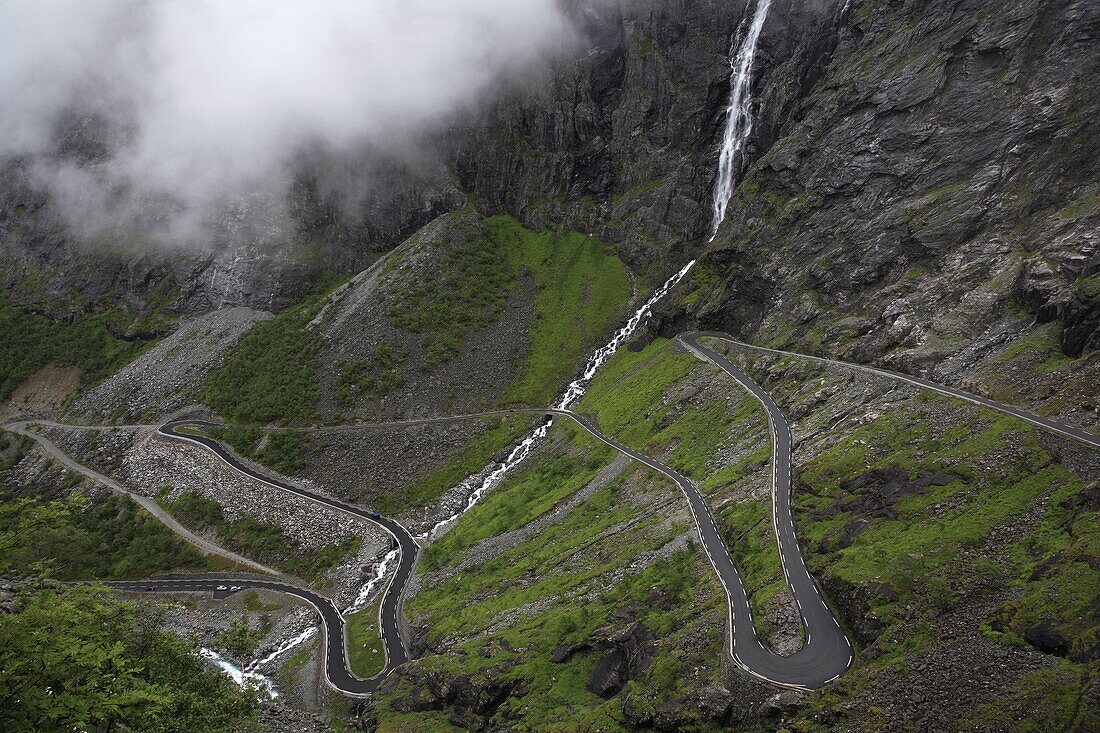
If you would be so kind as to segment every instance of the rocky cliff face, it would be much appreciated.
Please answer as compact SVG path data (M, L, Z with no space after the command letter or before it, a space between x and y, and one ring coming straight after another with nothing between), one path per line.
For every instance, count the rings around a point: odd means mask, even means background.
M990 349L1027 334L1032 321L1056 323L1059 348L1072 357L1096 349L1098 324L1096 146L1095 44L1100 11L1088 2L840 2L799 1L775 5L764 27L754 86L758 120L745 157L750 162L724 225L700 265L689 320L812 347L826 341L846 355L867 359L884 356L906 368L920 368L957 353L978 334ZM76 291L93 300L120 293L134 308L194 312L230 304L279 309L327 269L351 275L440 213L472 200L483 213L509 212L529 226L577 228L614 243L632 269L657 279L705 245L710 215L708 200L728 83L728 49L745 9L743 3L650 1L630 4L573 2L570 9L583 40L581 50L505 94L502 100L424 144L430 162L413 169L368 152L356 161L304 160L289 201L293 221L283 230L239 241L218 233L216 246L197 252L102 243L94 254L66 228L45 194L30 189L23 163L8 161L0 191L6 286L37 279L43 286L24 305ZM89 156L100 147L86 126L63 130L61 154ZM172 295L163 304L150 294L166 283ZM221 229L238 231L229 215Z
M755 157L735 195L727 220L702 258L695 280L701 289L689 311L699 322L766 340L931 371L943 377L974 368L990 355L1035 348L1076 358L1097 348L1100 201L1097 197L1097 39L1100 10L1093 2L1036 3L924 2L857 2L827 25L835 47L803 28L797 15L765 25L757 93L761 105ZM1088 359L1074 361L1059 372L1060 379L1095 366Z
M709 189L728 76L727 50L743 9L743 2L668 2L661 0L622 4L584 0L569 3L582 40L579 50L504 93L500 100L423 143L423 161L416 165L395 162L380 151L368 151L339 160L317 154L302 157L286 204L291 221L274 223L262 212L274 202L231 202L199 244L164 248L131 233L89 238L74 233L49 195L35 187L28 160L7 160L0 169L0 235L5 286L35 280L37 286L22 304L33 306L77 292L93 304L119 295L137 311L159 308L191 314L225 306L281 309L327 269L351 276L438 215L473 200L485 214L510 212L530 227L577 228L617 244L630 266L655 278L674 270L705 233L709 214L701 205ZM89 166L110 153L109 138L91 119L58 128L57 154ZM152 297L155 284L169 282L173 296L164 303Z

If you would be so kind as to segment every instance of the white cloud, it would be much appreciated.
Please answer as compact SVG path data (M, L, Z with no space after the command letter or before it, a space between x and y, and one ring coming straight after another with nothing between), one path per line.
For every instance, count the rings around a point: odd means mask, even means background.
M81 201L109 219L136 202L168 196L178 216L195 216L217 202L234 200L283 179L287 162L304 146L346 151L365 146L392 150L437 127L497 89L503 76L519 73L569 45L572 36L556 0L75 0L0 0L0 156L47 153L58 118L72 109L100 113L113 123L115 156L106 162L75 171L73 162L42 161L38 169L60 197L74 207Z

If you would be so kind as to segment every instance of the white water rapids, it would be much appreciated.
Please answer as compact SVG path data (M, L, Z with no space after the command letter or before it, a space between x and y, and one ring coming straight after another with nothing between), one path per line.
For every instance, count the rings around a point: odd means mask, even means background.
M760 0L741 44L731 49L731 87L726 123L713 195L712 240L725 215L727 206L737 183L742 151L753 126L751 103L751 75L757 43L772 0ZM593 354L581 375L570 383L554 407L569 410L585 393L598 370L637 330L657 303L688 273L695 264L693 259L657 289L605 345ZM513 449L505 460L486 475L468 496L462 509L433 526L431 530L418 536L418 540L430 539L438 530L452 523L469 510L514 467L521 463L548 433L554 420L547 419ZM232 678L240 686L261 691L273 699L279 696L274 681L255 670L312 637L319 629L313 625L282 644L267 656L249 663L243 670L213 651L203 648L201 654ZM355 601L343 613L347 615L364 608L396 559L398 550L390 550L380 563L374 575L360 590ZM461 484L468 487L477 480L472 477Z
M226 674L237 684L243 688L256 690L265 694L272 699L277 698L279 693L272 679L257 670L292 649L312 638L320 629L316 626L309 626L297 635L283 642L266 656L253 660L242 669L215 651L204 648L200 650L201 656L209 661ZM346 616L361 610L367 606L375 591L385 578L391 565L397 558L399 553L398 549L392 549L384 556L374 573L360 589L354 602L343 611L342 615Z
M200 648L200 655L230 677L236 684L245 689L251 689L264 693L271 699L277 698L279 694L273 682L269 677L247 669L243 670L230 661L222 657L218 652L205 648Z
M713 195L713 210L712 239L723 219L733 191L737 184L741 153L753 126L751 103L751 74L759 38L772 0L759 0L744 37L739 45L735 41L731 49L731 88L726 122ZM637 329L649 314L653 306L681 280L696 263L692 260L657 289L608 343L593 354L581 376L572 381L554 407L567 410L582 397L597 371ZM431 530L418 536L418 540L430 539L437 531L451 524L470 509L513 468L524 460L539 441L546 436L553 422L549 418L516 446L502 463L485 476L467 497L465 504L459 511L435 524ZM472 477L461 484L468 488L476 479Z
M361 588L354 602L341 613L345 616L354 613L366 607L373 594L376 587L380 585L387 575L390 565L398 558L399 550L395 548L387 553L379 564L373 577L368 580Z
M759 0L745 37L736 51L731 47L731 86L726 123L712 198L713 202L712 240L724 218L728 204L737 183L744 145L752 131L753 123L751 104L751 74L760 34L772 0Z
M558 409L568 409L582 397L599 368L631 337L649 314L653 306L679 282L696 263L692 260L657 289L620 329L613 336L609 342L595 352L589 360L582 374L570 383L554 407ZM428 539L438 530L452 523L469 510L512 469L526 458L537 443L546 436L553 423L553 419L547 419L512 450L506 459L486 476L467 498L462 509L437 523L426 533L419 535L416 539Z

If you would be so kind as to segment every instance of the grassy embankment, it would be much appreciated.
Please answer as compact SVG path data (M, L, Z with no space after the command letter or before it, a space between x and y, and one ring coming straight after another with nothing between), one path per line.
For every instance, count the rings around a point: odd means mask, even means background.
M1034 430L1013 418L974 411L955 402L953 408L978 424L946 428L931 423L922 409L887 415L854 431L852 437L809 462L799 477L803 489L795 495L802 540L811 546L810 561L815 574L857 586L887 582L894 593L873 595L870 613L885 628L880 636L883 653L848 676L828 700L837 701L869 684L877 672L927 654L937 643L936 620L986 585L1007 598L982 625L987 637L998 642L1025 647L1021 637L1026 629L1044 619L1070 641L1069 657L1055 666L1007 682L1013 707L990 707L973 711L974 722L1008 723L1013 710L1024 710L1066 729L1088 711L1063 704L1079 697L1096 671L1096 662L1085 661L1096 646L1100 627L1093 609L1099 599L1096 570L1086 562L1100 553L1100 516L1085 506L1072 506L1085 485L1057 461ZM919 471L943 471L956 480L901 499L893 508L897 518L874 518L847 548L824 553L821 543L860 516L851 510L845 482L865 474L871 468L897 468L914 477ZM999 540L1000 528L1020 526L1017 539Z
M231 567L232 563L217 556L205 556L177 536L127 497L113 494L90 500L79 494L64 496L81 482L78 476L67 474L57 492L49 494L29 493L16 494L7 483L7 472L22 460L34 446L29 438L0 434L0 575L24 576L45 573L60 580L134 579L172 570L216 570Z
M959 725L1008 723L1013 715L1055 722L1055 727L1065 727L1089 714L1086 706L1063 705L1080 697L1097 671L1095 662L1086 661L1096 645L1100 626L1092 610L1098 601L1097 574L1086 560L1100 553L1098 513L1079 501L1085 483L1060 464L1045 435L1023 422L930 393L922 393L904 409L892 411L852 430L843 440L820 452L805 446L794 466L795 520L812 572L829 587L871 588L869 604L853 622L871 619L881 628L876 654L856 667L791 729L799 731L824 730L811 719L824 708L839 705L880 679L933 652L942 633L936 626L960 604L981 603L983 598L1002 598L990 616L978 620L991 641L1029 648L1022 639L1023 631L1045 619L1070 642L1067 657L1051 668L1006 681L1011 705L980 708ZM888 513L860 507L868 489L856 487L875 470L896 472L909 482L933 473L945 478L896 500ZM769 533L749 532L731 549L750 586L755 568L774 565L774 545ZM821 368L784 360L793 366L775 383L761 382L783 406L809 383L820 388ZM745 505L739 524L752 519Z
M936 647L936 624L958 604L991 586L1004 598L981 624L990 642L1022 646L1023 630L1044 619L1071 641L1066 660L1007 681L1009 706L974 709L971 722L998 724L1020 715L1070 724L1096 714L1081 697L1097 670L1089 655L1097 642L1096 572L1086 561L1100 552L1097 513L1079 500L1084 484L1058 463L1040 436L1021 423L933 395L921 395L908 411L888 414L855 429L849 438L796 464L796 520L814 574L832 584L892 589L872 597L867 613L883 626L876 657L863 663L802 714L792 730L823 731L813 717L858 695L862 689ZM523 714L527 726L552 730L567 718L614 729L621 723L620 707L590 695L583 684L594 658L587 654L559 666L547 661L548 650L583 639L610 608L631 595L631 576L579 604L572 596L610 568L628 566L633 552L651 545L655 525L644 522L588 550L599 560L578 560L573 554L638 509L624 505L621 478L534 537L422 593L409 604L411 614L429 625L431 642L463 648L467 654L427 655L424 665L476 678L491 666L532 689L530 697L505 703L504 711ZM694 368L659 342L638 353L625 352L610 362L580 408L597 416L603 429L637 447L669 451L669 462L698 480L713 500L768 464L767 444L736 463L708 474L709 452L725 436L747 442L767 440L762 410L747 398L718 414L708 403L691 405L672 420L660 396ZM558 446L540 453L428 550L423 567L429 570L457 564L478 541L525 525L584 484L611 456L563 423L555 430ZM733 501L720 513L736 561L756 595L767 595L781 576L770 531L754 532L771 507ZM849 483L875 469L899 470L910 479L934 471L954 478L897 500L890 515L861 517ZM677 677L686 651L675 646L677 624L692 625L679 606L646 622L671 633L653 672L627 686L661 698L681 693ZM692 588L676 595L696 615L710 610L719 624L725 609L705 561L696 552L683 556ZM845 549L824 549L823 541L860 517L869 524ZM766 385L781 400L821 374L813 369ZM400 715L385 707L384 725L428 725L430 716ZM666 581L646 576L670 570L659 564L639 574L656 586ZM1000 527L1021 526L1004 541Z
M580 653L561 665L549 660L556 646L580 642L616 613L631 608L658 639L654 662L639 679L629 682L624 694L653 705L686 694L718 675L725 603L705 557L692 545L674 553L669 560L643 563L645 569L620 572L690 528L687 515L670 519L646 510L656 496L680 495L666 479L632 465L564 516L520 540L516 546L422 592L406 606L412 617L429 625L429 646L448 641L467 653L429 655L422 665L452 674L469 674L476 680L494 670L494 680L514 681L530 690L525 697L507 700L501 713L520 715L530 730L571 730L586 726L618 731L624 723L620 700L606 701L587 690L586 682L601 654ZM667 342L657 342L641 352L624 352L608 364L581 408L598 416L602 428L633 443L672 448L673 464L684 470L704 471L712 440L741 416L721 415L711 404L688 408L684 425L661 428L668 408L651 409L668 386L679 381L700 365L693 357L674 354ZM480 541L527 525L582 489L616 454L565 420L558 420L548 445L458 522L454 529L429 547L422 562L423 570L436 570L460 563ZM384 706L382 730L432 725L432 714L399 714ZM667 604L647 603L653 592L670 599ZM689 426L705 428L698 440L691 439ZM684 678L687 669L698 670L700 677Z
M771 450L763 407L727 376L705 365L692 355L674 351L673 344L660 338L639 352L620 351L601 371L577 409L595 416L601 429L629 446L655 456L663 456L667 463L694 481L707 498L733 558L752 597L757 624L763 623L765 604L785 585L771 524L770 501L732 501L719 503L740 486L744 479L770 466ZM674 390L697 371L724 387L714 399L678 401ZM727 466L718 458L725 447L744 445L748 454Z
M585 351L605 335L623 311L632 291L627 271L610 246L578 232L559 233L551 231L533 232L507 216L494 216L468 228L465 238L448 248L444 262L398 297L389 310L397 325L422 336L428 359L423 367L429 371L457 356L470 333L485 329L502 315L507 299L525 276L533 279L535 316L521 370L507 391L503 401L528 405L548 404L558 390L573 376Z
M378 602L346 617L347 647L349 662L352 673L361 678L368 678L380 672L385 667L385 654L377 626L378 614Z
M533 277L535 318L523 367L504 395L504 404L545 405L574 374L586 351L596 345L616 323L631 294L627 270L608 245L578 233L532 232L506 216L488 218L448 251L444 262L393 305L391 315L399 325L422 336L429 357L423 368L431 370L458 355L468 334L485 328L501 316L505 302L522 277ZM319 335L305 326L321 305L315 298L278 314L273 320L258 324L237 345L224 367L209 374L203 400L235 426L219 435L242 454L282 473L292 473L303 466L311 446L303 433L265 433L257 424L303 424L317 419ZM387 513L431 503L458 481L481 468L522 433L527 421L502 420L474 440L459 457L401 491L382 498ZM348 405L383 394L402 383L396 367L407 356L398 345L379 344L372 361L344 365L337 391L340 403Z
M315 418L318 393L318 356L321 344L319 334L306 327L321 305L320 296L286 309L270 320L258 323L241 339L229 354L223 366L209 373L201 396L204 402L219 413L228 422L236 424L252 424L308 422Z
M465 653L430 654L420 663L424 669L469 675L476 681L492 673L494 679L528 689L526 696L509 698L500 713L521 715L530 730L621 729L622 719L619 702L602 699L588 690L585 682L601 656L598 652L581 652L562 664L549 659L557 645L581 642L617 612L631 612L660 639L656 658L643 680L629 683L628 689L637 689L639 698L657 701L684 692L684 669L703 668L703 679L717 672L720 625L708 626L704 618L718 615L724 605L700 553L691 546L617 579L619 572L687 530L687 525L645 512L644 506L667 487L654 488L645 474L631 466L563 517L521 540L515 547L430 587L410 601L406 610L416 621L428 624L430 648L447 640ZM527 525L582 488L613 458L613 452L563 420L553 430L551 443L493 492L428 549L422 565L427 569L456 565L480 540ZM381 730L414 729L433 724L433 714L398 714L384 701ZM652 606L645 602L655 591L670 601ZM401 686L391 699L409 691Z
M218 503L195 492L184 492L172 501L166 499L165 491L157 499L177 520L194 531L215 531L226 547L264 564L273 565L288 573L311 580L320 578L350 554L359 550L360 538L352 538L318 549L306 550L275 526L261 522L249 516L244 516L232 521L226 519Z

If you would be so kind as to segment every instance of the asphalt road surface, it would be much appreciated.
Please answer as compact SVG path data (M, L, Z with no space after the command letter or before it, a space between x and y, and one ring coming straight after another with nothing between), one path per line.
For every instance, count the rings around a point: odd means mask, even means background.
M721 332L689 332L679 335L679 341L699 357L714 364L735 379L766 408L773 444L773 476L772 480L773 522L785 577L802 615L807 640L801 650L788 657L778 657L762 646L753 629L745 591L735 570L728 568L721 554L707 550L730 600L731 618L731 652L736 662L751 674L786 686L815 688L836 679L853 661L852 647L825 603L806 566L797 541L791 511L791 482L792 442L790 429L774 400L752 379L725 357L701 344L702 337L723 340L747 350L815 361L834 367L848 368L904 382L1007 414L1043 429L1100 449L1100 438L1082 429L1039 416L1025 410L918 377L883 369L744 344Z
M817 362L834 368L838 367L888 378L959 399L1009 415L1041 428L1046 431L1069 438L1094 448L1100 449L1100 437L1081 428L1037 415L1024 409L977 395L920 377L871 366L757 346L735 340L728 334L717 332L689 332L679 336L680 342L698 347L698 338L712 338L725 341L745 350Z
M331 599L307 589L273 580L235 578L225 579L216 579L195 576L166 580L124 581L106 583L111 587L130 592L149 592L168 593L191 592L213 592L216 598L224 598L234 592L250 589L260 589L293 595L309 603L320 615L325 638L325 676L333 687L347 695L358 696L367 695L378 688L393 665L392 651L387 643L387 665L381 674L369 679L359 679L351 673L347 658L345 622L340 612ZM398 639L398 648L403 650Z
M359 507L285 482L276 477L263 474L244 464L217 441L204 436L186 434L178 431L182 426L193 425L200 428L209 424L196 421L180 420L167 423L158 430L162 435L202 445L235 469L268 485L360 519L375 523L390 534L400 551L397 569L384 591L379 609L379 628L386 656L386 666L379 675L368 680L355 679L347 669L345 653L333 654L333 650L345 648L342 617L336 612L339 623L327 617L324 608L333 606L331 600L323 599L323 603L316 603L309 597L322 598L313 592L283 583L272 583L278 588L269 588L300 596L311 602L321 613L328 638L326 649L326 673L331 684L338 689L349 694L362 694L374 690L391 670L409 659L401 638L397 619L401 609L402 594L412 574L419 548L410 532L399 522ZM264 581L237 581L230 578L212 581L190 581L195 582L212 582L216 585L268 582ZM270 587L265 585L249 587Z
M71 427L65 424L43 421L21 421L3 425L4 430L31 438L54 459L67 469L84 476L106 487L112 491L127 496L185 541L205 553L218 555L238 564L251 568L259 572L282 577L286 577L283 573L219 546L185 528L161 507L154 499L132 491L119 482L77 462L46 437L31 430L29 426L44 424L66 428Z
M693 507L693 512L706 514L706 519L700 522L700 533L712 563L726 592L730 610L730 651L736 663L751 675L785 686L811 689L821 687L839 677L853 662L853 648L822 596L807 568L796 537L791 509L791 476L792 440L789 426L773 399L753 380L724 357L698 343L699 333L680 336L680 341L699 357L716 365L736 380L764 406L767 414L773 445L772 478L772 518L784 575L801 614L805 633L804 645L796 652L785 657L774 654L763 645L756 633L747 592L705 505L700 496L701 512Z
M725 357L700 343L701 338L721 339L753 351L805 359L888 377L1008 414L1054 433L1100 449L1100 438L1081 429L1044 418L1021 409L920 378L883 369L748 345L716 332L688 332L678 338L697 357L712 363L735 379L765 407L773 443L772 515L783 571L803 620L805 642L798 651L786 657L774 654L763 645L755 631L748 594L701 492L690 480L667 465L602 434L591 420L569 410L550 408L520 408L446 417L426 418L373 424L377 426L454 422L511 413L558 415L570 418L602 442L675 481L687 499L703 547L725 591L729 608L730 652L737 665L752 676L780 685L800 689L817 689L837 679L854 663L853 647L825 602L806 566L796 537L791 509L792 439L790 429L776 403L755 381ZM373 692L392 669L407 660L397 623L401 597L415 563L418 547L411 534L398 522L324 495L297 487L252 469L211 438L178 432L182 426L218 427L211 423L183 420L166 423L159 432L170 437L203 445L237 470L271 486L382 526L390 533L401 550L399 568L384 592L378 623L388 661L381 674L365 681L354 677L348 669L343 618L330 600L309 590L272 580L200 578L111 584L128 590L164 592L207 591L223 594L237 588L262 588L296 595L313 605L321 615L326 636L326 677L335 688L353 696ZM372 424L318 427L320 431L363 429Z

